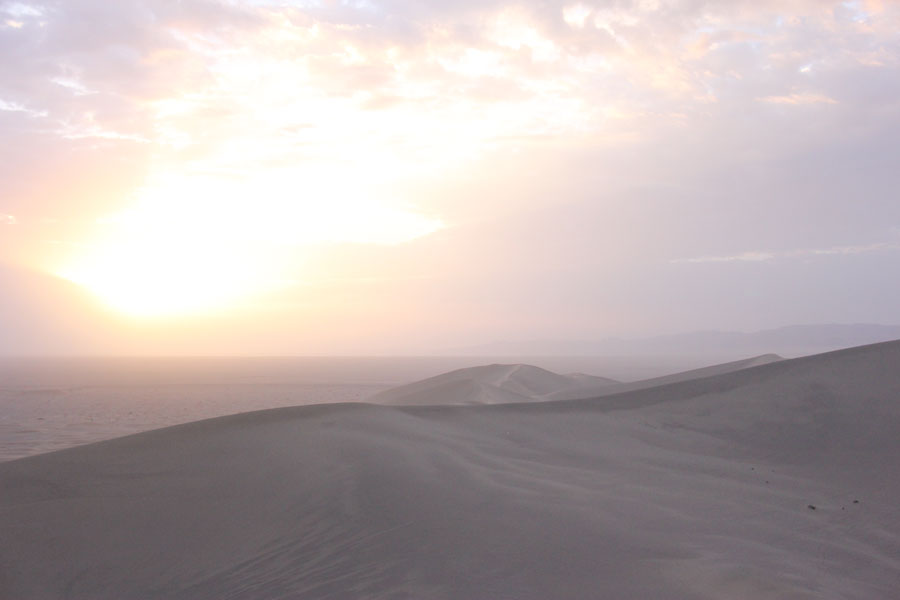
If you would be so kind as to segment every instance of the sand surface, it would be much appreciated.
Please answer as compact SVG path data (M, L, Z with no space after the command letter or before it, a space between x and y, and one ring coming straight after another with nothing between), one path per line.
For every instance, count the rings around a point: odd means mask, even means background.
M593 599L597 598L736 599L895 599L900 580L900 341L764 365L590 399L475 406L389 406L341 404L274 409L196 422L0 464L0 598L140 598Z

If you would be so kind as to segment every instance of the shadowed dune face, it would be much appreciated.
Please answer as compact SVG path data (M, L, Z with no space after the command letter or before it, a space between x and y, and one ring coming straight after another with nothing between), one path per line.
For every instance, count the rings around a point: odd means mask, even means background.
M0 598L503 598L528 599L565 598L894 598L900 576L900 536L896 508L900 468L900 343L895 342L769 365L595 399L485 406L390 407L356 404L288 408L224 417L0 464Z

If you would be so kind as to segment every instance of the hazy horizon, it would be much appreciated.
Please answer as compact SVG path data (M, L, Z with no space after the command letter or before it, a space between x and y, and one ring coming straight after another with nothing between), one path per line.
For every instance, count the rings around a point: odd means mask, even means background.
M900 201L900 2L889 0L713 3L675 0L457 3L168 0L0 0L0 136L0 353L284 355L423 354L505 341L634 339L707 330L752 332L799 324L900 322Z

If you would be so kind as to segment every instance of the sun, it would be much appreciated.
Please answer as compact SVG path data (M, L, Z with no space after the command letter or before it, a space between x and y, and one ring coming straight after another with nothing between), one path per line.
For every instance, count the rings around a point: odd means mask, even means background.
M260 296L298 281L310 246L326 244L400 244L440 229L440 221L391 204L353 183L321 174L298 179L293 173L268 173L265 177L243 178L178 177L144 188L127 208L98 221L94 237L85 241L56 273L88 289L109 307L122 314L146 318L219 313L237 309Z
M256 248L239 249L229 244L210 244L208 240L172 237L162 240L139 237L102 242L73 266L59 273L64 277L88 289L105 304L118 312L135 317L157 317L187 315L217 312L232 308L247 298L277 287L276 270L272 264L274 257L263 258Z

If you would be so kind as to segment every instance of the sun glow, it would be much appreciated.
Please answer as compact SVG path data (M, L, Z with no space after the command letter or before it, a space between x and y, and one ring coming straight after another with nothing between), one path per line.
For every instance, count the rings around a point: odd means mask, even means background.
M58 272L64 277L87 288L113 309L132 316L153 317L216 313L235 309L253 298L284 287L302 277L306 247L337 243L376 244L399 244L426 235L441 227L440 222L387 202L348 181L323 173L302 177L289 173L270 173L264 178L235 179L231 178L185 177L162 181L143 190L132 207L98 221L98 234Z
M146 65L160 69L161 90L134 101L132 118L106 125L93 112L61 133L66 139L145 144L148 179L118 212L105 216L87 233L76 229L60 237L58 248L75 248L64 260L46 259L56 273L86 287L116 311L143 317L201 315L252 307L265 295L291 285L314 284L324 279L312 247L333 244L402 244L442 228L442 222L395 198L398 190L429 189L438 198L444 189L429 187L458 177L482 159L506 160L527 145L555 144L566 135L587 136L599 133L612 140L619 113L610 95L584 96L583 76L603 75L619 64L602 52L567 54L567 45L523 8L490 9L483 22L483 44L460 40L452 28L433 30L434 42L422 47L358 35L364 28L301 18L292 11L264 10L253 29L214 37L179 21L166 29L173 45L153 49ZM72 74L56 81L74 96L97 86ZM594 12L578 3L566 14L571 26L586 28ZM444 206L445 217L453 220L453 207ZM443 204L422 194L422 203ZM630 135L629 119L620 119Z

